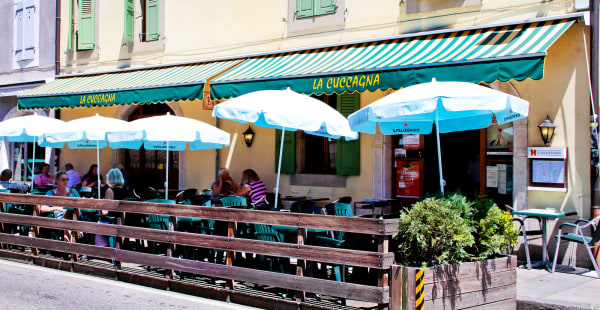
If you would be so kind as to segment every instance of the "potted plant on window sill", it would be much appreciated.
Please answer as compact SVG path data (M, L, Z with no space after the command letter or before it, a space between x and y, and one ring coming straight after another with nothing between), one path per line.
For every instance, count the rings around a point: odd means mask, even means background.
M415 203L409 211L402 213L398 232L394 237L399 247L395 251L397 265L393 265L391 277L392 281L390 305L392 309L420 309L423 305L426 309L437 308L459 309L486 304L495 308L516 308L516 271L517 261L515 256L508 255L516 242L518 233L513 226L511 213L502 211L489 199L471 201L461 194L453 194L445 197L431 198Z

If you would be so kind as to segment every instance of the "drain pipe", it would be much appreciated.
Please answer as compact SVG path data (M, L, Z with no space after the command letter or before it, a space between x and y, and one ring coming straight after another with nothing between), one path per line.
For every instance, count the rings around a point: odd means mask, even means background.
M56 76L60 75L60 37L61 15L61 2L60 0L56 0L55 2L56 6L56 10L55 31L55 74Z

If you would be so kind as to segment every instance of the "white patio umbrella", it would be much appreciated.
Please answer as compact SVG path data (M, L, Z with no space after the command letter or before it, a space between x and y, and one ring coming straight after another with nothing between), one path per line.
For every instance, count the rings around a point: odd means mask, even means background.
M189 145L190 150L217 149L230 144L230 134L213 126L197 120L184 117L174 116L169 114L139 119L131 122L133 128L144 132L143 141L145 149L150 150L166 150L166 170L165 193L165 199L168 199L168 189L169 151L185 151L187 146ZM118 142L122 140L125 144L128 137L120 137L109 135L109 140Z
M360 132L375 134L378 125L380 132L385 135L398 134L430 134L434 123L436 128L441 193L444 194L444 183L442 169L439 134L451 132L485 128L495 123L502 124L527 117L529 103L522 99L487 87L465 82L437 82L434 78L432 82L415 85L397 91L376 101L352 114L348 118L351 128Z
M98 190L98 197L100 200L101 194L101 176L99 150L106 147L108 144L112 148L125 148L136 149L140 148L142 143L143 131L134 129L132 125L127 121L100 116L97 113L95 116L76 119L68 122L62 127L44 134L44 138L41 144L42 146L49 145L56 147L63 147L65 142L68 144L69 148L78 149L96 149L98 172L98 178L97 182ZM114 142L108 137L109 133L112 138L119 140Z
M0 122L0 137L6 137L9 142L33 142L34 144L33 153L32 178L31 188L33 189L35 177L35 143L40 142L43 134L51 130L56 130L62 128L65 124L65 122L61 120L35 114L17 117L16 117ZM51 147L55 147L52 145L45 145Z
M243 123L252 123L257 126L274 128L282 130L277 177L274 197L278 197L281 165L285 131L291 131L302 130L310 134L336 139L342 137L349 139L358 139L358 133L351 130L346 118L337 111L322 101L295 92L289 89L283 90L266 90L249 93L219 104L213 110L213 117L233 120ZM278 199L275 199L275 207L277 207Z

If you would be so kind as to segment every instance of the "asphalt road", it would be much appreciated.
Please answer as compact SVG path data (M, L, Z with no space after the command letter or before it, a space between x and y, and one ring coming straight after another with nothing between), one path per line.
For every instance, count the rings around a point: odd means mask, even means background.
M161 290L105 279L19 263L0 260L0 309L42 309L46 310L57 309L216 309L255 309L253 308Z

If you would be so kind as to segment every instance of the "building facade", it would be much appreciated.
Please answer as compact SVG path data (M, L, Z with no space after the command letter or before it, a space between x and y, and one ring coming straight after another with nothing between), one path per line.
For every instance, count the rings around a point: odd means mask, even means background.
M449 188L484 192L515 208L536 207L576 211L580 217L589 217L591 200L590 139L589 27L586 22L587 7L574 0L525 1L351 0L222 1L98 0L63 0L60 6L60 75L54 83L25 94L19 102L22 109L58 109L64 121L97 114L128 120L168 112L218 125L211 115L211 106L230 97L261 89L292 89L323 100L346 115L400 88L433 79L475 82L529 100L529 117L504 127L441 135L445 174ZM330 197L352 196L354 200L422 196L437 189L437 167L432 136L390 136L361 134L358 142L330 141L298 133L286 137L281 192ZM170 183L179 188L208 188L215 178L215 169L225 164L230 148L225 148L216 153L212 150L178 152L172 156ZM246 167L255 169L270 189L275 186L276 130L254 127L255 139L250 148L237 139L230 169L236 179ZM552 146L566 149L561 188L533 186L530 147L544 147L537 125L548 117L557 127ZM159 152L127 151L101 149L103 173L118 162L143 175L160 175L164 158ZM94 151L63 149L60 163L71 162L81 169L94 163ZM416 193L408 193L400 167L411 160L407 168L415 168L422 186ZM229 133L242 133L248 126L220 119L218 126Z
M0 119L4 120L13 117L34 112L30 111L17 111L17 96L26 91L41 85L53 79L56 73L57 63L56 49L57 43L56 27L57 23L57 1L23 0L2 0L0 4L0 22L3 30L0 34L0 84ZM12 144L2 143L0 150L0 169L8 168L15 169L31 150L32 145L20 144L16 147ZM16 170L15 177L19 179L24 177L24 167ZM43 159L45 154L41 148L39 160ZM36 113L47 114L49 111L37 111Z

